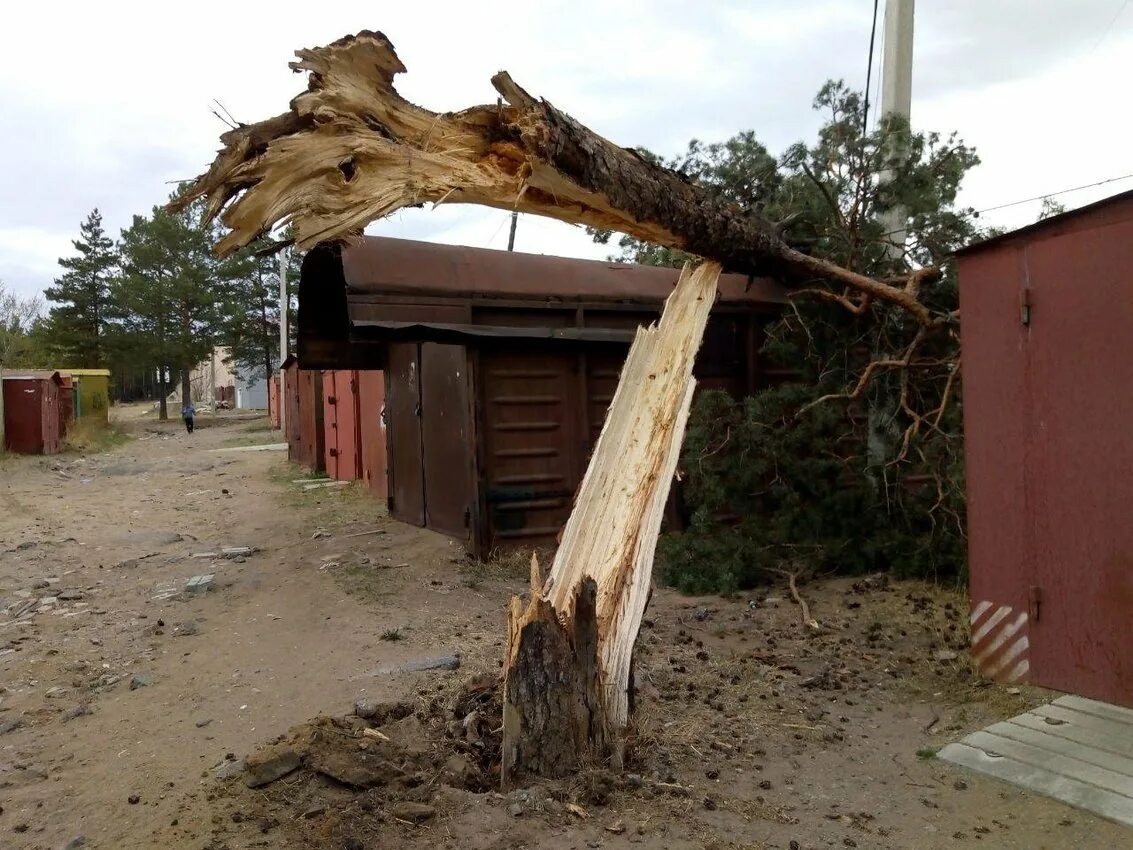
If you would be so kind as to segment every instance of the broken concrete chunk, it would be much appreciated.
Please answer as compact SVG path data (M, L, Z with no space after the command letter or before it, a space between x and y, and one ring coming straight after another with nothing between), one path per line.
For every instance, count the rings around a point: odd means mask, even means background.
M142 687L146 687L152 684L152 675L148 673L140 673L134 674L131 678L129 685L129 690L135 690Z
M300 758L297 752L290 747L278 745L263 749L247 757L244 763L244 782L250 788L262 787L283 777L300 767Z
M191 577L187 582L185 586L185 591L191 593L204 593L212 589L214 581L214 574L204 574Z

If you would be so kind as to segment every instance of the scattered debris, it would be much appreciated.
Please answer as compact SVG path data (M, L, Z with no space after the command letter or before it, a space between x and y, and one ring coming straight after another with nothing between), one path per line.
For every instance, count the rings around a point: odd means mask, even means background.
M172 630L173 636L193 636L199 634L200 630L198 624L192 621L186 621L175 625Z
M384 701L372 700L363 698L358 700L354 704L354 714L358 717L365 719L372 720L379 725L392 721L403 719L413 713L414 707L412 703L405 701Z
M421 672L435 670L447 670L451 671L459 669L461 662L460 654L454 654L433 658L409 661L396 668L398 672Z
M332 480L328 481L323 481L305 484L302 489L306 491L321 489L343 487L348 485L352 482L345 480Z
M416 824L432 818L436 813L434 807L426 804L411 802L402 802L391 807L390 814L396 819Z
M68 722L81 716L85 716L91 714L91 708L89 703L81 703L65 711L62 715L62 722Z

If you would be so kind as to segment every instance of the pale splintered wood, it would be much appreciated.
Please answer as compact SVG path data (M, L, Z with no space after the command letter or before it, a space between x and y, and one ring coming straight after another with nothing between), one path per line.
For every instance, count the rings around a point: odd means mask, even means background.
M675 470L695 384L691 370L715 296L720 265L707 262L693 271L686 267L657 325L639 330L627 360L554 560L544 593L565 623L571 620L578 587L588 576L596 582L600 670L608 720L614 729L625 728L628 711L628 686L633 648L649 593L654 551L670 486Z

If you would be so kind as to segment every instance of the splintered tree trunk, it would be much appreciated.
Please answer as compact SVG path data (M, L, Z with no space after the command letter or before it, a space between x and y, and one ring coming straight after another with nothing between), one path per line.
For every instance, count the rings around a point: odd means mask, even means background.
M526 774L562 776L590 757L620 766L629 715L633 650L649 594L654 550L695 386L692 367L715 296L720 265L707 262L693 271L686 267L657 325L638 330L546 582L533 559L531 596L526 605L517 597L511 601L505 669L502 779L505 785Z
M633 648L649 591L653 552L693 393L692 365L714 296L720 264L735 272L774 275L788 285L830 285L836 301L843 292L894 303L925 328L953 318L934 315L918 298L918 286L937 272L927 269L900 283L876 280L802 253L785 242L772 222L715 196L687 179L597 135L546 101L529 95L504 72L492 79L501 101L452 113L435 113L404 100L394 88L394 77L406 70L384 34L366 31L319 48L298 51L293 69L309 72L308 86L282 115L226 132L214 164L172 206L177 210L204 196L209 219L218 215L231 229L217 250L230 253L280 224L292 226L298 248L355 237L368 223L402 208L426 203L473 203L616 231L714 260L682 275L659 324L638 332L547 580L534 567L531 599L511 601L505 670L504 783L526 774L563 775L589 757L619 759L629 716Z

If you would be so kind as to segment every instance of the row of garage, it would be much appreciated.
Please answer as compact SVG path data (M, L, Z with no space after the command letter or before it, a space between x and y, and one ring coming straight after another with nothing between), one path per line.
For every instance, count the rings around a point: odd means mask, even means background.
M12 370L0 374L3 446L6 451L27 454L54 454L61 451L65 435L72 422L85 418L106 422L108 417L108 386L110 371L102 369L61 370Z
M284 394L290 456L300 464L338 478L363 480L387 504L391 517L459 538L477 556L502 548L550 545L565 522L604 418L636 327L655 320L678 277L677 270L368 237L347 247L321 246L306 255L300 283L297 359L288 360ZM765 327L782 306L782 292L770 281L728 274L721 281L719 296L695 370L700 385L746 394L780 378L758 359Z

